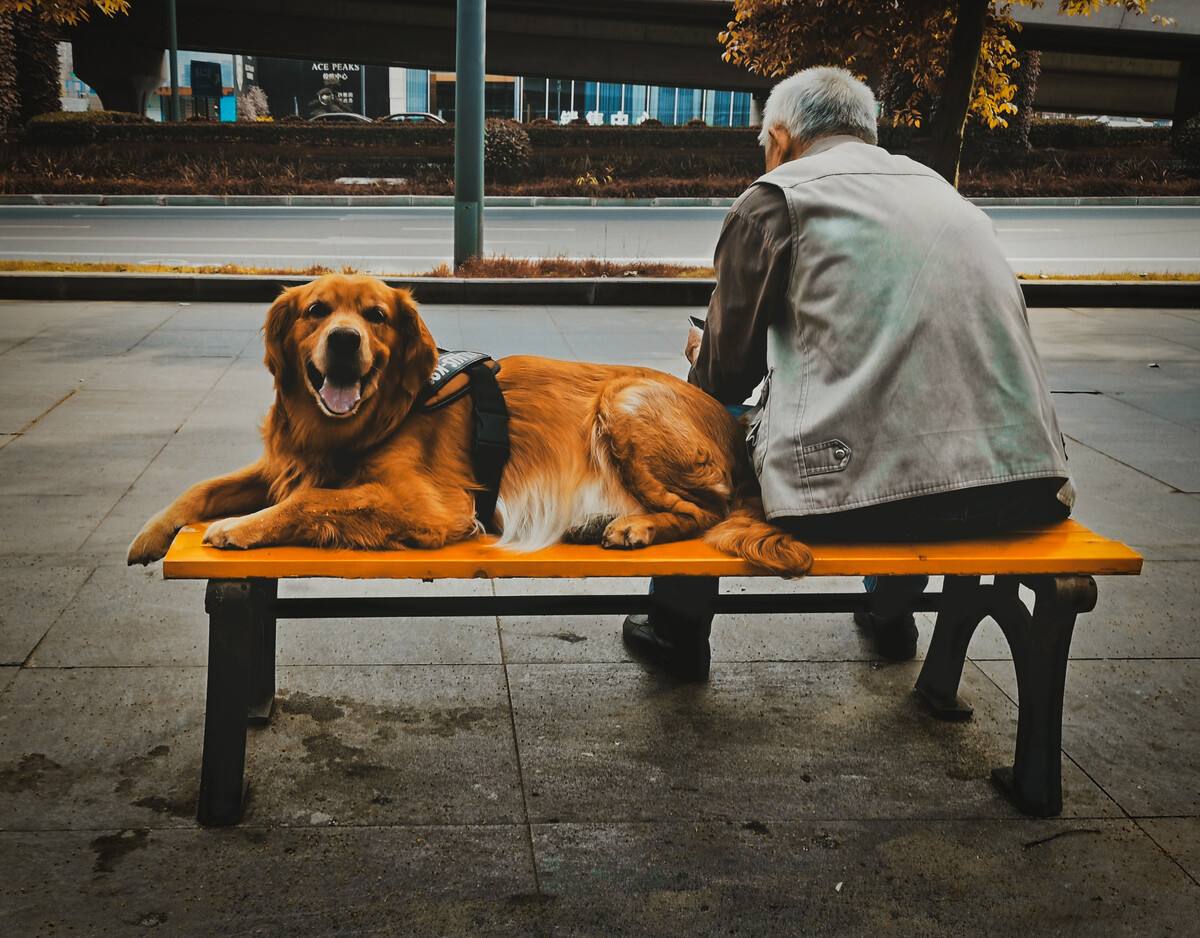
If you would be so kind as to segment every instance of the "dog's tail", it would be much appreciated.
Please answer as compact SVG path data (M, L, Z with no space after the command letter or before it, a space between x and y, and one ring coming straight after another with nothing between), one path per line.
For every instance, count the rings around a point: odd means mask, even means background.
M780 576L797 577L806 574L812 566L813 556L808 547L800 540L766 520L761 500L758 496L738 499L727 518L705 532L703 540L718 550L739 557Z

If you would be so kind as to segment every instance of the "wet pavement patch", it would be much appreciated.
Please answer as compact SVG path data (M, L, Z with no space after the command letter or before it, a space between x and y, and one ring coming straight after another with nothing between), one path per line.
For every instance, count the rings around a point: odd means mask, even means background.
M96 854L92 872L98 875L112 873L119 861L132 852L146 847L149 833L145 828L136 830L125 830L97 837L89 844Z
M37 790L48 795L51 789L59 793L69 786L69 781L65 778L63 767L43 754L35 752L25 754L13 765L0 769L0 791L9 794Z

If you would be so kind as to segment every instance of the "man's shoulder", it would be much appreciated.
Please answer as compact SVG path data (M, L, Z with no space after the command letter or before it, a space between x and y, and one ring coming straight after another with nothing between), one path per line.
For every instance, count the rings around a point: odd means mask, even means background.
M750 186L731 206L729 214L749 224L775 240L784 240L791 235L791 225L785 196L779 188L768 183L758 181Z
M784 163L758 179L756 186L774 189L796 189L834 177L882 175L924 177L939 181L953 189L935 170L904 155L894 154L879 146L862 141L834 138L834 145L821 147L818 151Z

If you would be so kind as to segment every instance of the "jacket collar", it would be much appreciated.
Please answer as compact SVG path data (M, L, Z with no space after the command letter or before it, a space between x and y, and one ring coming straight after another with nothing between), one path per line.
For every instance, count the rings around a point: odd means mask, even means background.
M858 137L847 134L837 134L819 138L813 143L809 147L798 159L803 159L820 154L840 145L847 144L870 145Z

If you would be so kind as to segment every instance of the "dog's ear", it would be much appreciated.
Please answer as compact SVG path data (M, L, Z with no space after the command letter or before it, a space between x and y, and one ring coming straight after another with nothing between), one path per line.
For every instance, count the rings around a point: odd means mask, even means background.
M397 363L403 372L402 385L414 399L435 368L438 360L437 346L420 316L412 294L408 289L396 288L393 292L397 322L397 343L401 358Z
M283 290L268 311L263 329L265 352L264 362L280 387L290 383L292 369L286 355L285 346L287 335L295 319L295 288Z

